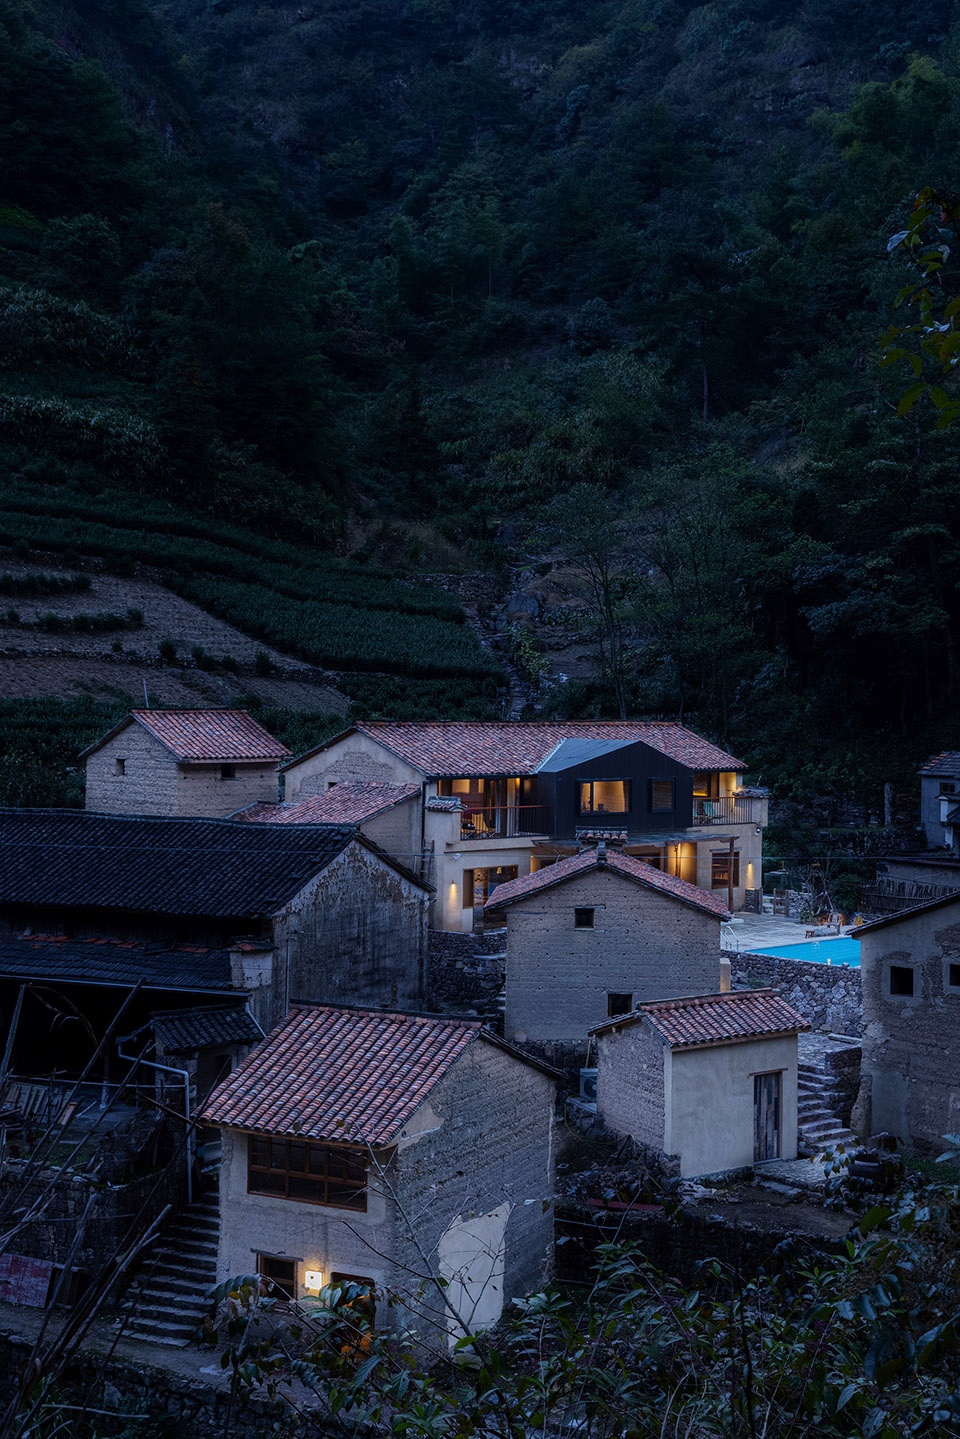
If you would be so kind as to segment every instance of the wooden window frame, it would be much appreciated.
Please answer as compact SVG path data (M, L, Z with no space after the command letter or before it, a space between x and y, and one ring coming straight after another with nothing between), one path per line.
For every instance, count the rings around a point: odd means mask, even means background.
M354 1147L322 1144L290 1137L250 1134L248 1138L247 1168L247 1193L358 1213L367 1211L368 1177L365 1153ZM330 1173L330 1161L335 1155L340 1166L352 1162L362 1169L362 1180L355 1175ZM258 1187L257 1175L283 1177L283 1189ZM330 1197L331 1190L349 1190L359 1202L346 1203ZM316 1185L317 1198L305 1193L291 1193L291 1179L303 1186ZM268 1163L255 1163L255 1147L258 1143L267 1146ZM304 1149L304 1167L291 1167L291 1150ZM282 1167L272 1162L274 1147L283 1145L285 1162Z

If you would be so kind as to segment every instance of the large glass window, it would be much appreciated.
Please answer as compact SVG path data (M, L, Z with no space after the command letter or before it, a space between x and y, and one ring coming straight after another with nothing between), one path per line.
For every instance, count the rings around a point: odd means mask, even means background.
M367 1169L364 1156L360 1151L277 1137L251 1136L249 1141L248 1192L277 1196L334 1207L365 1211L367 1207Z
M626 814L630 807L630 788L628 780L590 780L580 782L580 800L579 809L581 815L606 814Z

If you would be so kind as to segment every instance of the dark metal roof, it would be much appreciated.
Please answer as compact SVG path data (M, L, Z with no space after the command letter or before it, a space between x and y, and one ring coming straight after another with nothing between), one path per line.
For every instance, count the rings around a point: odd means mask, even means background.
M565 738L559 741L555 749L541 761L537 767L537 773L554 773L563 771L577 765L585 764L598 757L630 746L637 742L629 739L599 739L590 737L584 738Z
M250 825L221 820L132 817L67 810L7 810L0 810L0 905L96 909L241 919L274 914L358 837L355 828L344 826Z
M226 1045L258 1043L264 1036L263 1031L243 1006L218 1005L202 1008L191 1008L154 1015L150 1023L159 1046L166 1053L187 1054L201 1049Z
M133 987L139 982L148 990L182 990L202 993L232 990L229 951L189 946L164 947L136 942L46 935L11 934L0 934L0 978L107 986Z

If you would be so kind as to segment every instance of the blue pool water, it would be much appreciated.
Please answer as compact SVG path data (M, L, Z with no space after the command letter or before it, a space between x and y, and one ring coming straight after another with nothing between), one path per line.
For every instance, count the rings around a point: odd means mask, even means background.
M856 968L860 967L859 941L847 936L842 936L781 945L767 945L744 952L762 954L794 960L832 964L845 964Z

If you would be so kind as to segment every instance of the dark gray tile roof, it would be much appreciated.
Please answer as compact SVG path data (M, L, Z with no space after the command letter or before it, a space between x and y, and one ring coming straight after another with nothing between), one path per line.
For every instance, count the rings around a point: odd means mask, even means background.
M212 992L232 990L229 951L190 946L165 947L137 942L44 935L7 934L0 934L0 978L53 982L132 987L139 981L145 988Z
M357 832L350 826L249 825L222 820L129 817L68 810L7 810L0 810L0 905L98 909L239 919L274 914L346 848Z
M184 1009L154 1015L151 1024L155 1037L165 1053L189 1053L205 1048L226 1045L258 1042L264 1037L263 1032L243 1006L217 1005L209 1007Z

